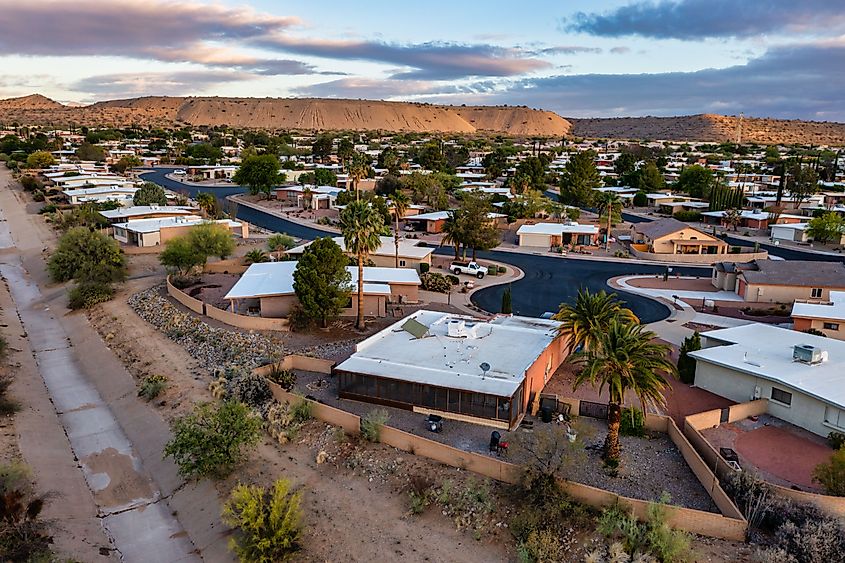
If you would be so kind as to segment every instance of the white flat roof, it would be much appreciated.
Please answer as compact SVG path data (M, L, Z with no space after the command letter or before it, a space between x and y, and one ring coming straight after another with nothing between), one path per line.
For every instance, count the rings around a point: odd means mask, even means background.
M517 234L530 234L553 235L560 235L564 233L581 234L597 234L599 230L595 225L580 225L577 223L566 224L562 223L539 223L531 225L523 225L518 229Z
M434 248L417 246L419 241L404 239L400 239L399 252L400 257L420 259L427 257L434 251ZM383 256L395 256L394 237L382 236L380 239L381 243L378 249L372 254ZM290 254L299 254L303 253L305 248L311 244L310 242L291 249L287 252ZM343 237L332 237L332 238L345 252L345 245Z
M184 226L193 226L210 221L196 215L187 215L189 216L166 217L145 219L131 220L124 223L115 224L114 226L122 228L128 231L139 233L150 233L160 231L162 228ZM212 222L232 227L239 227L241 223L225 219Z
M716 346L689 353L693 358L771 381L845 409L845 341L816 336L761 323L753 323L747 325L705 332L702 336L727 342L727 345ZM793 361L793 348L797 345L810 345L828 352L829 359L815 366Z
M522 317L499 317L488 322L471 317L421 309L357 344L355 353L336 368L340 370L450 388L502 396L512 396L525 379L525 372L554 340L560 323L555 321ZM401 328L408 319L413 319L429 328L424 338L417 338ZM447 325L451 320L464 321L468 337L454 338L447 335ZM485 375L480 367L481 363L489 363L490 369Z
M96 186L98 187L72 189L64 190L62 193L69 197L91 195L99 195L112 193L133 194L140 188L132 186Z
M100 211L101 215L108 219L128 218L158 213L169 213L175 215L190 215L195 211L193 208L185 206L133 206L116 209Z
M293 294L293 274L299 262L293 261L257 263L251 265L225 296L224 299L239 299L264 297ZM420 280L416 270L409 268L364 267L364 293L391 295L390 283L420 285ZM357 266L348 266L347 270L351 275L351 282L357 291L358 275Z
M830 291L829 302L823 303L814 303L796 302L793 304L792 317L808 318L812 319L845 321L845 292L837 291Z

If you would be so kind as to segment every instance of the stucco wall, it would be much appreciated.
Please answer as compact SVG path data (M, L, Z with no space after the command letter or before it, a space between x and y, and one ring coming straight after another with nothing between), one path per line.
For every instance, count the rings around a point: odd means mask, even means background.
M671 254L671 248L667 254L647 252L637 249L638 245L632 244L629 249L635 257L646 260L683 263L710 264L717 262L749 262L755 260L768 259L768 251L735 254Z
M719 240L703 232L694 229L690 227L655 239L651 241L653 252L662 254L667 253L674 253L674 246L671 240L692 240L712 242L720 242Z
M812 297L812 287L780 286L776 285L748 284L745 292L744 299L749 302L776 303L791 303L797 300L810 300L823 301L828 300L830 291L841 291L845 290L845 286L839 287L821 287L822 291L822 297Z
M251 330L285 331L289 330L289 325L287 319L275 319L242 315L233 313L219 309L209 304L206 304L206 315L211 318L242 329Z
M298 298L294 295L281 295L283 296L262 297L260 300L261 316L267 318L280 318L287 317L294 305L298 304Z
M205 312L205 305L203 302L188 295L171 284L169 275L166 282L168 295L183 305L196 313L203 315Z
M833 320L828 321L817 319L809 319L797 317L793 317L794 323L793 330L800 331L806 331L810 329L814 329L820 331L828 337L840 340L845 340L845 321ZM839 326L838 330L832 330L823 327L827 322L836 324Z
M526 378L524 400L525 411L529 412L529 399L532 394L539 394L543 389L548 381L563 362L567 356L565 349L567 341L566 337L558 337L545 349L535 361L526 371Z

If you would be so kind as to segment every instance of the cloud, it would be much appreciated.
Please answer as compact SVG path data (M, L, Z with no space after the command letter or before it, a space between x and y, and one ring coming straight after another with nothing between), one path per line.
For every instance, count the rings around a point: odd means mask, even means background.
M283 74L318 74L313 65L296 60L250 57L232 49L232 45L262 48L277 53L311 56L340 61L362 60L402 67L395 77L410 80L450 80L455 78L489 76L500 77L515 76L552 67L549 62L534 58L522 50L483 43L467 44L433 42L417 44L390 43L378 40L333 40L293 37L289 32L302 24L298 18L269 15L247 8L233 8L187 0L123 0L119 2L96 0L42 0L26 3L15 0L0 0L0 54L48 55L121 56L170 62L189 62L212 67L231 67L264 75Z
M71 84L70 89L87 95L94 99L106 99L129 98L152 95L161 96L174 96L195 95L210 87L224 83L245 81L254 77L250 73L227 71L187 71L179 72L107 74L88 77Z
M294 89L294 94L309 97L343 98L354 99L412 99L418 96L439 96L461 94L470 95L492 90L496 84L492 82L475 82L472 86L450 85L435 81L384 79L386 80L354 77L340 79L301 87Z
M432 42L417 44L401 44L371 41L299 39L282 34L256 41L261 46L289 53L341 60L358 60L398 65L412 69L395 73L391 78L407 80L448 80L473 76L502 77L518 75L552 67L549 62L529 57L527 52L517 49L485 44L467 44Z
M834 35L835 30L845 30L845 12L840 1L830 0L663 0L659 2L638 1L604 13L591 13L579 12L562 22L562 30L608 37L632 35L661 39L695 40L705 38L750 37L779 32Z
M563 55L586 54L601 54L603 49L595 47L575 46L554 46L541 49L536 53L546 55Z
M611 48L609 52L612 54L626 54L630 53L631 49L629 47L623 46L618 46Z
M590 74L527 78L500 84L495 91L485 90L483 102L488 103L522 105L547 108L571 117L605 116L682 115L708 112L790 118L845 121L845 40L792 45L773 48L746 64L720 69L707 69L694 72L678 72L647 74Z

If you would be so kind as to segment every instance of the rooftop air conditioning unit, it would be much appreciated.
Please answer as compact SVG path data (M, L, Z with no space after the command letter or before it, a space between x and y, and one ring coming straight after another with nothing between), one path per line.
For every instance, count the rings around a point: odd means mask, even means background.
M460 319L450 319L447 324L447 336L455 338L462 338L467 337L467 333L465 323L465 321Z
M793 349L793 360L796 361L809 364L817 364L823 362L827 355L826 352L820 348L810 345L795 345Z

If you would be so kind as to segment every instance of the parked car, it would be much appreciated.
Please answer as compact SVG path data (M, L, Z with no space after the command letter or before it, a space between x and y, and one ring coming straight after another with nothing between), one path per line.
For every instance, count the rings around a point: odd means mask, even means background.
M181 169L176 169L178 170L174 170L173 174L179 176L184 176L188 173L185 170Z
M452 262L449 269L454 275L467 274L472 275L481 280L488 272L487 268L473 261L470 262Z

